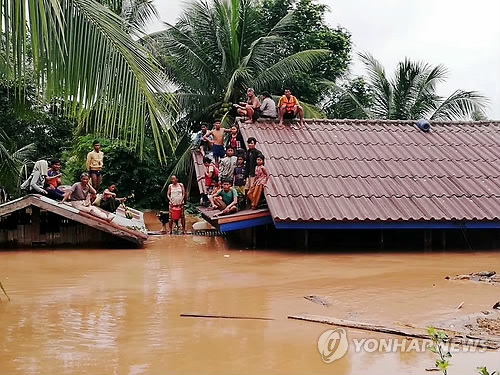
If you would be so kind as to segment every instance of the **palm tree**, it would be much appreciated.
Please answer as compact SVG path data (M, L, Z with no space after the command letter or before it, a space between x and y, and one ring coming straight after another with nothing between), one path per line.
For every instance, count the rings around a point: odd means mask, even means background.
M248 87L253 87L257 90L263 90L275 83L282 83L294 73L309 70L319 61L329 55L327 50L306 50L279 60L278 50L281 43L286 43L283 37L290 32L288 28L292 19L291 13L282 18L269 33L263 33L259 25L259 17L253 0L215 0L211 1L199 0L186 9L175 25L167 24L167 30L150 35L147 42L165 68L169 77L177 87L177 92L181 106L191 121L213 115L215 110L220 109L224 102L237 102Z
M369 53L363 53L359 55L366 68L368 84L372 97L371 105L367 108L362 106L354 95L344 92L351 100L347 102L351 106L355 105L362 110L363 117L383 119L399 119L403 120L424 118L432 120L448 120L471 119L484 117L484 109L488 101L486 97L475 91L457 90L447 98L438 95L436 91L437 84L444 81L447 76L447 69L442 65L432 66L422 62L416 62L406 59L399 63L393 77L388 77L382 65Z
M8 200L9 194L14 192L18 189L22 175L22 171L25 170L30 161L35 151L35 147L34 142L14 151L14 144L5 133L0 129L0 204L5 202Z
M161 134L166 134L170 143L175 144L175 135L169 125L176 103L170 95L165 94L168 90L167 80L159 65L149 52L136 41L138 28L148 19L148 1L130 0L126 4L144 4L137 7L122 5L127 0L103 0L104 5L94 0L0 0L1 17L0 28L0 80L14 80L20 92L25 81L33 79L41 98L50 103L54 103L70 117L78 119L81 126L91 131L111 137L119 137L135 144L142 144L146 125L150 124L159 155L165 156ZM127 18L127 22L112 11L119 8ZM111 3L117 6L111 10Z

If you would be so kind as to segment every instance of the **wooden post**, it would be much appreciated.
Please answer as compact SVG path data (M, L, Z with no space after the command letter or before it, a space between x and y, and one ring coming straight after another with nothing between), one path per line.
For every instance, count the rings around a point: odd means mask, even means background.
M309 229L305 229L304 232L304 247L307 252L309 249Z
M31 209L32 209L31 218L32 222L31 227L31 238L32 244L34 243L38 243L40 240L40 208L36 206L32 206Z
M256 249L257 245L257 231L256 227L252 227L252 249Z
M425 229L424 232L424 250L432 250L432 229Z

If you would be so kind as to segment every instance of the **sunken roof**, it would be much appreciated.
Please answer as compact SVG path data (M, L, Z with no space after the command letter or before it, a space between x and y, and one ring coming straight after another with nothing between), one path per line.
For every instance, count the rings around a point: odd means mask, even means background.
M304 125L294 122L280 126L271 121L240 125L244 137L254 136L258 141L257 147L266 157L266 166L270 174L265 195L274 221L345 221L500 220L500 122L431 122L431 130L426 133L419 129L413 121L367 120L306 120Z

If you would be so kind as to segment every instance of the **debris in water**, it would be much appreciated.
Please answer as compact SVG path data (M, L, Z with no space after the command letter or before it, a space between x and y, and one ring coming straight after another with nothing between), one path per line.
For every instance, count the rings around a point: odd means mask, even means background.
M183 317L192 317L207 318L211 318L232 319L253 320L275 320L272 318L261 317L241 316L221 315L217 314L213 314L191 313L181 313L180 316Z
M224 255L225 258L229 258L231 256L227 254Z
M500 275L493 271L482 271L478 272L474 272L467 274L463 274L452 276L446 276L445 279L450 280L467 280L485 282L496 283L500 283Z
M457 309L461 309L463 307L464 303L464 301L463 301L455 308Z
M492 308L495 309L500 309L500 301L496 303L495 303Z
M309 296L304 296L304 298L312 302L323 305L323 306L330 307L331 305L324 297L313 295L307 295Z

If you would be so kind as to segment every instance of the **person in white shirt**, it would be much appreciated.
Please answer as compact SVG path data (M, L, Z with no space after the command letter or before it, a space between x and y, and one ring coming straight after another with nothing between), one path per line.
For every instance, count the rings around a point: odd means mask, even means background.
M186 234L186 225L184 211L185 190L183 184L179 182L176 176L172 174L171 179L171 183L168 187L167 197L169 201L169 234L172 234L173 224L174 221L172 211L173 208L181 210L180 218L182 226L182 230L183 234ZM165 227L161 229L164 231Z
M262 102L260 108L261 111L260 118L271 119L275 119L277 116L276 104L272 98L269 92L265 91L261 94L261 98Z

